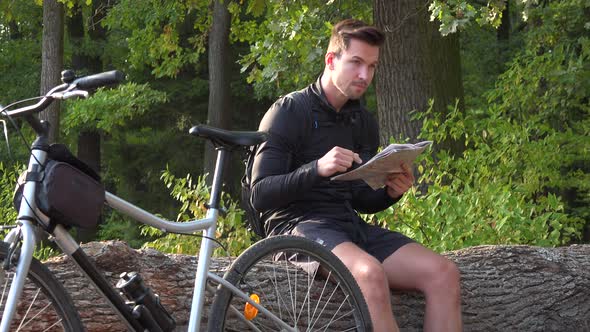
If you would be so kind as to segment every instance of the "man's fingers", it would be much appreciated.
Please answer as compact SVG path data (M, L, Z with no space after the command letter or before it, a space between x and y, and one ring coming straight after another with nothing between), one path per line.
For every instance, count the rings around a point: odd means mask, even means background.
M353 158L356 163L360 164L362 163L362 159L360 157L358 153L354 153Z
M401 166L404 173L411 183L413 183L415 179L413 173L411 169L406 163L402 163Z

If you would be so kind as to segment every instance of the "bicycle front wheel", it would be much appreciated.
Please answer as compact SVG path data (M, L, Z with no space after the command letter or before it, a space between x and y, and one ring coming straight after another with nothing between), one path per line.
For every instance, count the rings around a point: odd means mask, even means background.
M83 325L70 297L62 285L44 265L33 257L21 297L18 302L16 312L12 320L10 331L68 331L75 332L84 331ZM9 290L15 273L15 267L11 264L9 270L4 270L4 263L7 258L8 250L8 244L0 241L0 291L0 318L5 308Z
M224 279L248 294L258 297L260 304L284 322L298 331L371 331L371 322L366 303L356 282L349 271L337 257L319 244L305 238L292 236L274 236L260 241L241 254L226 273ZM282 331L281 325L259 312L221 284L218 289L210 311L208 326L208 331Z

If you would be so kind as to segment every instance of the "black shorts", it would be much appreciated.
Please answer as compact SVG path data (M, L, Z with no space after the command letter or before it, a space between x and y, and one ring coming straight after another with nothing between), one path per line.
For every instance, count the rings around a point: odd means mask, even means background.
M415 241L398 232L388 230L384 228L364 223L360 225L366 233L367 237L367 241L354 241L354 236L351 230L350 223L346 223L336 220L306 220L300 222L286 234L301 236L312 240L324 246L331 251L338 245L345 242L353 242L382 263L383 261L397 250L406 244L415 242Z

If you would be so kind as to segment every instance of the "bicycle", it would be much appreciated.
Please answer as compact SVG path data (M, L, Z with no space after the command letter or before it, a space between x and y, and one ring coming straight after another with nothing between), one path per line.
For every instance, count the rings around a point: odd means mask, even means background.
M172 222L154 215L102 189L98 195L104 194L100 206L105 204L140 223L166 231L187 234L202 230L202 235L188 325L188 331L199 331L204 308L205 290L215 291L215 297L210 309L207 328L211 331L236 330L309 331L370 331L371 324L366 304L358 286L345 266L330 252L315 242L298 237L279 236L262 239L238 256L222 277L209 270L215 239L216 222L220 212L220 199L223 175L222 171L230 153L263 142L266 138L265 133L229 131L202 125L190 129L189 134L210 140L217 148L217 160L206 217L187 222ZM35 104L8 111L4 108L0 113L12 121L12 117L22 117L36 133L36 139L32 144L16 222L0 244L0 283L3 290L0 299L1 322L0 332L12 330L46 330L83 331L84 326L66 289L41 262L33 257L38 238L36 232L45 232L54 243L79 266L86 277L113 308L130 331L171 331L175 329L175 321L160 303L159 299L142 281L141 276L132 272L123 274L115 288L110 284L68 232L68 228L88 222L85 214L75 218L65 215L70 206L87 202L72 203L80 195L90 196L94 189L65 195L53 195L67 198L66 206L55 211L44 207L52 194L45 190L45 181L51 178L59 182L65 178L83 182L93 174L60 173L50 168L56 162L76 166L79 161L67 150L61 149L61 156L47 141L48 123L37 119L34 114L43 110L54 100L75 97L87 98L92 89L121 82L124 74L114 71L78 78L69 70L62 73L63 84L52 89ZM265 279L256 278L260 273L268 273ZM334 303L333 298L343 298L343 303ZM229 324L225 323L230 317L238 322ZM63 192L72 190L68 184ZM313 267L305 273L303 267Z

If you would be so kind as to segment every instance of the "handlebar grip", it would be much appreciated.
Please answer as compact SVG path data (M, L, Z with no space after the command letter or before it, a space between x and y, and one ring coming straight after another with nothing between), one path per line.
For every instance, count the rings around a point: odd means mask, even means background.
M103 86L120 83L124 80L125 76L122 72L115 70L110 71L92 75L79 78L75 80L72 84L74 84L80 89L87 90L97 88Z

